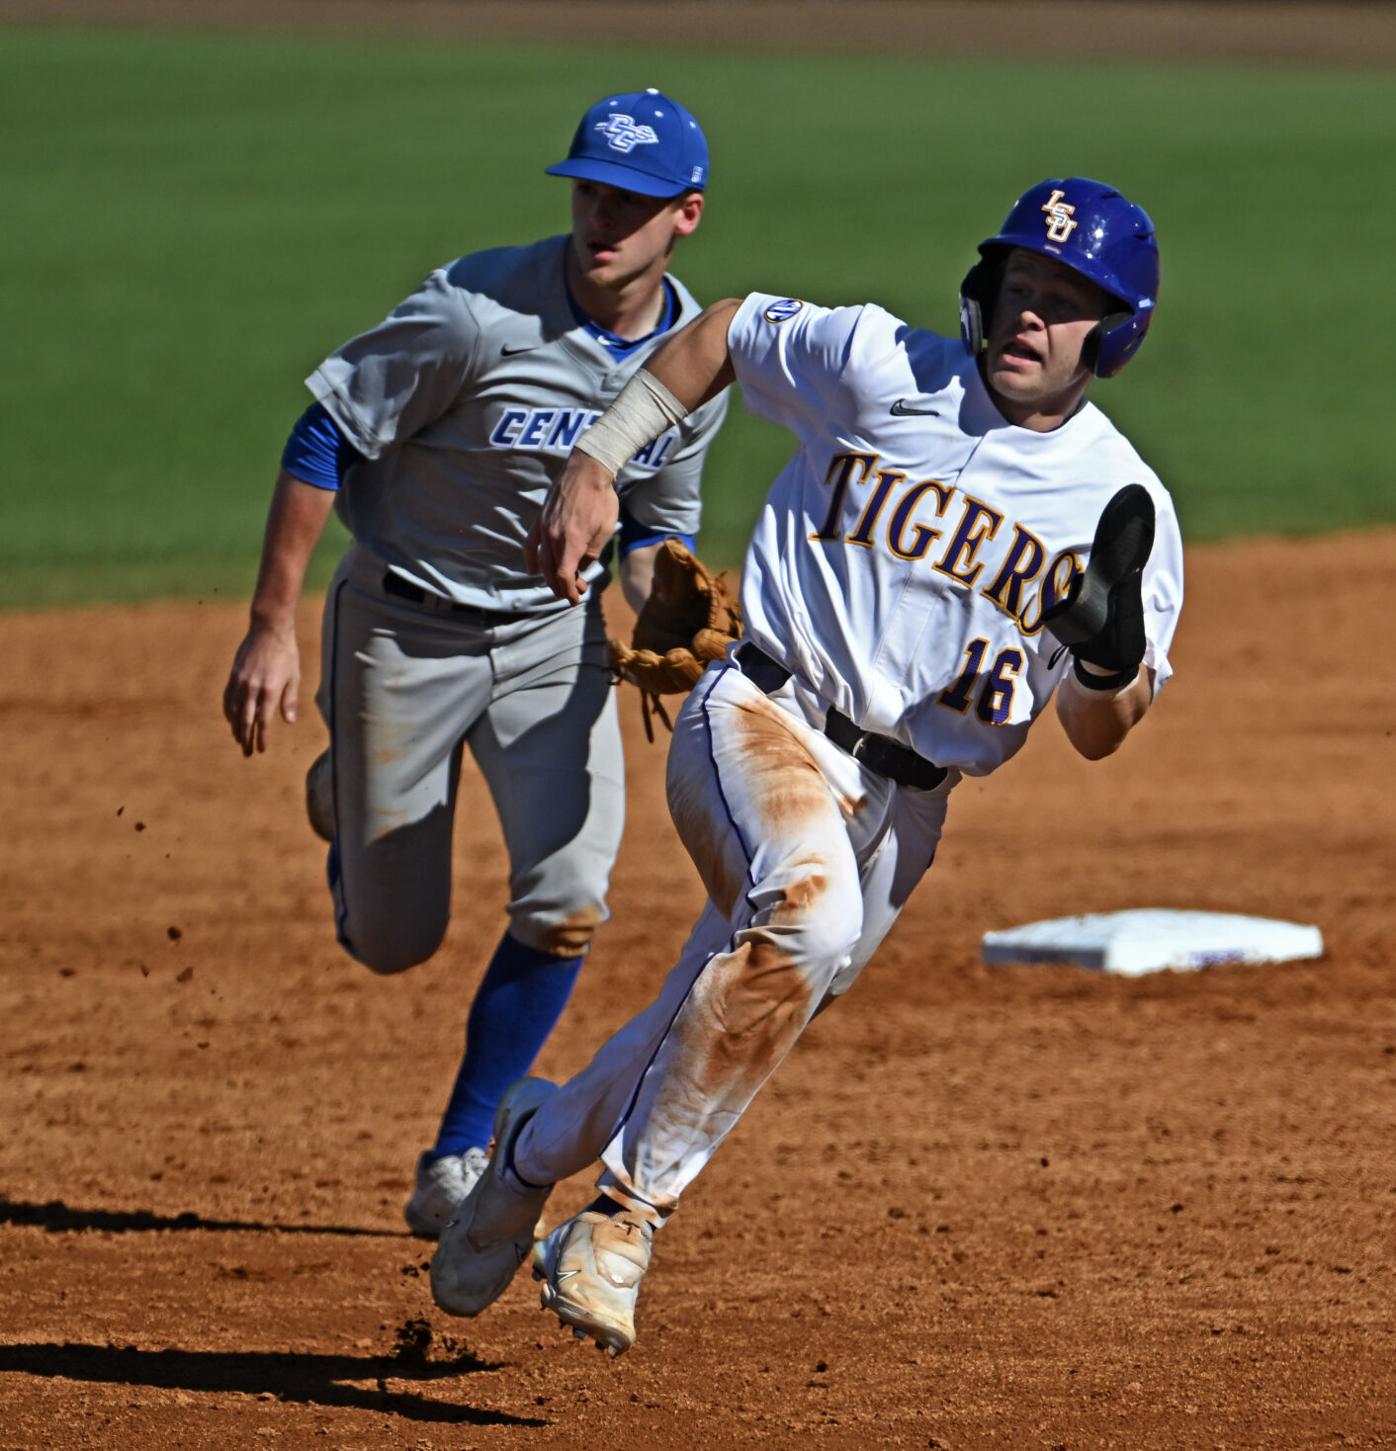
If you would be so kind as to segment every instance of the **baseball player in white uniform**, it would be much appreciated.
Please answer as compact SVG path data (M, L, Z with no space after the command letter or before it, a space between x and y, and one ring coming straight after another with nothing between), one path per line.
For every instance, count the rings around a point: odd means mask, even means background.
M637 442L684 416L736 376L751 410L790 429L799 448L772 486L748 549L741 584L747 636L727 659L710 665L677 717L667 770L670 812L710 898L657 1000L606 1043L587 1067L562 1087L528 1078L508 1091L498 1112L495 1157L437 1246L431 1280L438 1305L475 1315L508 1285L552 1184L601 1159L600 1198L534 1248L544 1303L578 1334L617 1354L633 1343L636 1293L650 1260L652 1237L818 1009L849 989L933 861L951 791L963 775L985 776L1016 752L1052 696L1070 741L1089 759L1110 754L1143 716L1165 679L1182 596L1182 551L1172 502L1153 472L1085 394L1093 376L1117 373L1144 339L1157 296L1157 246L1148 216L1108 186L1077 177L1046 181L1022 196L963 284L963 337L945 337L910 326L874 305L830 309L765 293L717 304L661 352L578 449L529 544L545 575L567 599L587 598L577 573L601 546L616 514L612 475Z
M509 858L509 921L470 1009L464 1058L433 1147L420 1155L406 1218L413 1233L433 1238L481 1172L499 1095L528 1069L563 1008L599 922L624 819L621 747L600 602L613 551L628 600L643 604L660 541L697 533L702 462L727 405L717 396L636 450L620 470L619 535L587 565L587 607L572 610L523 562L522 545L574 444L666 335L698 314L698 304L667 271L674 246L700 225L708 176L707 144L697 121L673 99L652 91L608 95L584 114L567 158L548 171L572 179L570 234L465 256L435 271L383 322L330 355L306 380L315 402L293 429L274 494L248 633L236 652L223 710L245 755L264 749L275 715L295 721L300 671L292 619L309 558L333 506L354 537L325 600L319 704L331 741L306 781L311 824L330 841L329 872L339 942L376 972L395 973L433 956L449 923L453 824L462 751L468 748L494 799Z

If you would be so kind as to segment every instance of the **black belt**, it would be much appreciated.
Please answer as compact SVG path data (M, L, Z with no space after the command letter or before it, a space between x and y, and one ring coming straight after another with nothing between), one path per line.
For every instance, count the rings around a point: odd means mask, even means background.
M482 624L496 624L513 617L510 612L493 610L457 602L446 597L430 592L390 570L383 575L382 586L385 593L438 610L471 618Z
M829 709L823 731L829 739L868 768L898 784L924 790L936 789L946 778L949 772L889 737L862 730L837 710ZM732 658L744 674L764 693L770 694L785 684L792 674L748 640L735 651Z

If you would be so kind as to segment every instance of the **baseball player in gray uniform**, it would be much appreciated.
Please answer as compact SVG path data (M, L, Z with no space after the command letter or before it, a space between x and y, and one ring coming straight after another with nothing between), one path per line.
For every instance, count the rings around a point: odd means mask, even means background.
M543 1302L577 1333L618 1354L634 1342L634 1310L655 1234L816 1012L849 989L932 864L952 789L963 776L986 776L1018 751L1051 701L1074 749L1095 760L1119 748L1171 673L1170 648L1182 602L1182 552L1176 516L1164 484L1086 394L1093 378L1117 374L1143 342L1158 298L1158 253L1151 219L1113 188L1085 177L1044 180L1021 196L962 284L963 336L950 338L911 326L876 306L831 308L761 292L715 305L661 351L582 442L528 549L561 594L578 601L576 571L603 543L616 516L611 480L635 447L687 415L735 375L749 408L792 432L799 446L769 491L742 568L745 639L727 658L709 665L676 719L668 764L669 811L710 895L707 906L654 1003L617 1032L567 1085L525 1079L501 1100L493 1160L437 1244L430 1277L437 1304L458 1314L477 1314L510 1283L551 1185L601 1158L600 1197L534 1249Z
M468 749L493 796L509 860L509 921L469 1010L464 1057L433 1147L421 1154L405 1215L413 1233L434 1238L483 1169L497 1099L531 1064L566 1003L596 927L606 916L606 887L624 823L621 745L600 598L615 553L625 596L638 610L647 595L659 542L697 533L702 462L727 405L719 396L635 452L616 481L622 504L614 546L591 563L586 607L574 611L524 566L522 545L571 449L666 334L697 315L698 304L668 270L674 246L700 225L708 176L707 144L698 122L674 100L654 90L606 96L583 115L567 159L547 169L572 181L570 234L465 256L433 272L386 320L330 355L306 380L315 401L291 432L272 500L248 632L238 648L223 698L224 713L245 756L265 749L275 716L296 720L300 668L292 621L308 561L333 506L353 536L325 600L319 705L331 742L306 779L310 822L330 842L329 875L339 942L373 971L393 974L433 956L449 923L452 835L462 750Z

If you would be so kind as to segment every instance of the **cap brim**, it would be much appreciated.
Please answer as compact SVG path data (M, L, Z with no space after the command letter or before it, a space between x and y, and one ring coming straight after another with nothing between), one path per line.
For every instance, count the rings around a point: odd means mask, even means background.
M672 198L694 190L702 191L702 187L689 184L677 184L672 181L655 177L637 169L616 162L579 158L566 160L545 169L547 174L592 181L656 198Z

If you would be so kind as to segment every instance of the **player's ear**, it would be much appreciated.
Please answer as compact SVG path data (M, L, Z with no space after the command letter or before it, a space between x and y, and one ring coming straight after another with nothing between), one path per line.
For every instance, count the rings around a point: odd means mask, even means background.
M675 236L689 236L698 226L703 213L705 202L703 193L696 191L690 191L678 198L674 204L676 215Z

